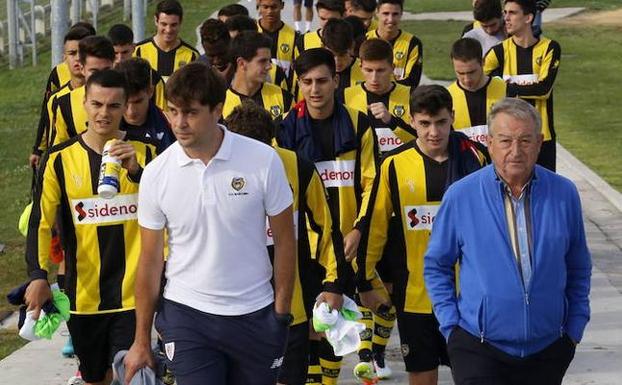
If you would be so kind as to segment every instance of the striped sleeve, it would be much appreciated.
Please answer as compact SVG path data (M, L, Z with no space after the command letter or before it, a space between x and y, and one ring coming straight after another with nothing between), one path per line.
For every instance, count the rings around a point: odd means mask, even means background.
M547 99L552 91L559 67L561 55L561 49L559 45L556 41L551 41L548 47L540 68L540 72L538 75L538 82L530 85L507 84L507 95L511 97L517 96L522 98L531 99Z
M361 145L358 165L360 178L358 182L361 187L362 195L361 204L356 222L354 228L362 231L366 224L364 219L366 213L373 184L374 179L376 175L379 151L375 132L372 128L369 120L365 114L359 112L358 125L357 132L361 132Z
M409 47L409 55L405 70L405 78L397 82L409 87L414 88L418 86L420 82L423 70L423 49L421 41L417 37L413 37L410 42Z
M485 74L492 76L496 76L503 77L503 66L504 50L503 43L499 43L499 44L491 48L486 55L484 59L484 70Z

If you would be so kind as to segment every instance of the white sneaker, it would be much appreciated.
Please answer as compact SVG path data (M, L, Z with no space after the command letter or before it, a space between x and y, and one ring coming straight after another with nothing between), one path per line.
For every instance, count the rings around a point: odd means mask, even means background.
M84 385L85 383L85 382L81 377L77 376L73 376L67 381L67 385Z
M391 368L387 365L384 359L384 355L383 357L374 358L373 362L375 371L379 379L387 379L391 377L392 376L392 372Z

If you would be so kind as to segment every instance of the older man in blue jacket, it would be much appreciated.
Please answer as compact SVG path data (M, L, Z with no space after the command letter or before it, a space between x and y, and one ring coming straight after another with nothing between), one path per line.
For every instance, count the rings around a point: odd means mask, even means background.
M488 146L493 164L453 184L446 193L435 221L425 260L425 281L441 331L448 341L448 348L454 379L457 385L492 384L498 385L511 384L547 385L560 384L589 320L589 301L591 258L587 247L578 192L572 182L535 164L542 141L539 116L531 105L519 99L507 98L497 103L490 112ZM460 265L459 290L455 286L454 264Z

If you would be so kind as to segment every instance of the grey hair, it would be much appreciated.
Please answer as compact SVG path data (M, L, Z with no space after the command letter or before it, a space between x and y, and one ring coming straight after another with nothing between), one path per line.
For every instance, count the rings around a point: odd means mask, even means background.
M487 121L489 131L489 135L493 136L493 129L492 131L493 122L498 114L503 113L507 114L519 120L531 122L534 126L535 133L540 135L542 123L540 115L532 105L522 99L506 97L502 99L493 105Z

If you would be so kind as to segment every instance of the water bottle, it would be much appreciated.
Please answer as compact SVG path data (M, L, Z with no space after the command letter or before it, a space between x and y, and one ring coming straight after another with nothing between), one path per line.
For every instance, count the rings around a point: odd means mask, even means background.
M109 148L116 142L116 138L106 142L103 150L98 185L98 195L105 199L110 199L116 196L116 195L120 190L120 186L119 175L121 167L121 161L115 157L109 154Z

